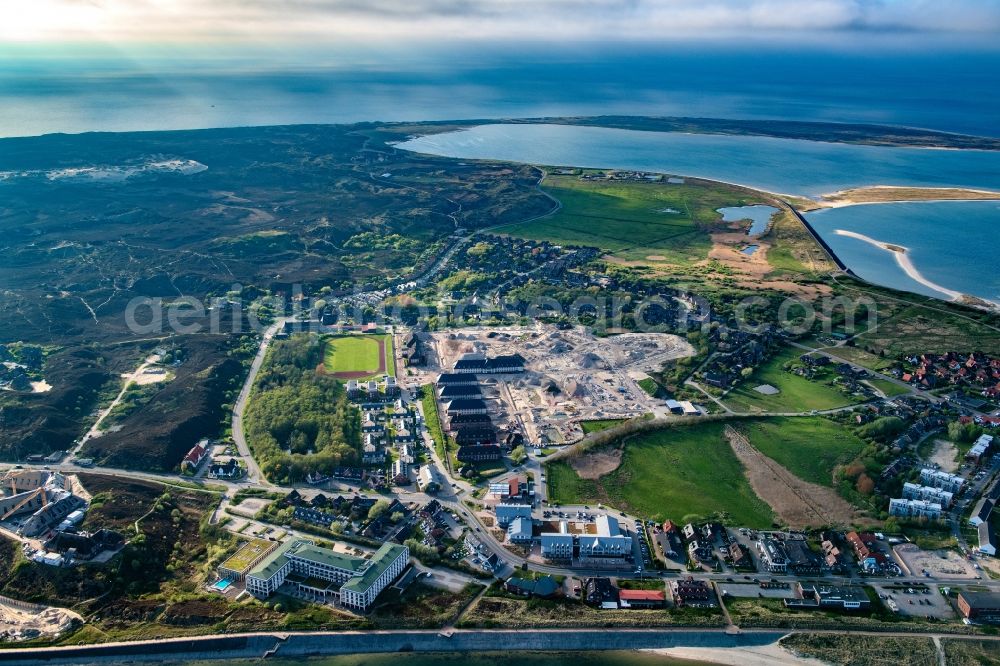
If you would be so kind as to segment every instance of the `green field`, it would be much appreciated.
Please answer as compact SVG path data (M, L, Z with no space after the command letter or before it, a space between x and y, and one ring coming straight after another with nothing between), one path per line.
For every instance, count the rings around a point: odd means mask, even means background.
M742 467L723 436L723 423L707 423L646 434L627 442L619 468L596 480L581 479L568 462L558 461L546 465L550 501L566 504L575 503L594 504L601 502L639 516L663 520L668 518L683 522L719 514L725 522L755 527L771 526L772 516L770 508L753 492L745 478Z
M826 347L820 347L820 349L845 360L853 364L866 368L870 370L881 371L892 367L895 363L894 359L882 357L868 352L858 347L846 346Z
M323 365L326 371L332 373L366 373L370 375L379 374L381 347L385 346L386 373L395 376L391 335L345 335L328 337L325 341Z
M660 261L686 265L705 259L711 244L707 230L721 219L717 208L751 203L745 192L727 185L689 181L683 184L595 181L581 181L575 176L548 176L543 188L562 203L562 208L555 215L538 220L501 227L499 233L563 244L597 246L625 260L645 260L651 256L663 257Z
M831 409L849 405L859 401L844 394L837 388L826 385L829 378L810 380L783 370L784 363L797 362L803 351L793 348L787 348L777 354L754 371L751 377L745 380L736 388L726 395L723 401L734 410L752 412L761 411L784 412L800 412ZM766 395L756 392L753 387L768 383L781 391L775 395ZM828 377L834 376L831 370L820 370Z
M892 397L909 393L910 392L907 388L886 380L877 378L872 378L867 380L867 382L882 392L888 397Z
M839 464L847 464L854 460L865 447L865 442L851 433L849 429L831 420L821 417L779 417L771 419L747 422L739 427L749 438L753 446L803 480L833 488L833 470Z
M589 434L602 431L623 423L626 419L605 419L601 420L591 420L581 421L580 424L581 428L585 434Z

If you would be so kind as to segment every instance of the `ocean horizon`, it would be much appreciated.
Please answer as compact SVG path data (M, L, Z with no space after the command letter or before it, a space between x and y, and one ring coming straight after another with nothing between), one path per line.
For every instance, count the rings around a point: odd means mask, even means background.
M63 132L162 130L264 125L507 118L613 114L792 120L899 125L999 137L1000 53L962 52L934 53L852 53L821 50L791 53L770 47L735 47L699 48L615 46L510 49L488 44L413 54L386 50L347 55L322 51L268 54L238 59L221 55L163 54L153 57L103 53L59 56L0 50L0 138Z

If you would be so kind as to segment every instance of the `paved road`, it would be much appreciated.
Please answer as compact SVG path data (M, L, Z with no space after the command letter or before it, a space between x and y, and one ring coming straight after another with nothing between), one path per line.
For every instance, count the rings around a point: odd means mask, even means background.
M251 453L244 434L243 417L247 401L252 390L254 382L266 356L267 350L276 333L290 318L281 318L264 332L261 343L233 409L231 428L233 439L239 453L243 458L247 466L246 480L268 487L274 486L262 473Z

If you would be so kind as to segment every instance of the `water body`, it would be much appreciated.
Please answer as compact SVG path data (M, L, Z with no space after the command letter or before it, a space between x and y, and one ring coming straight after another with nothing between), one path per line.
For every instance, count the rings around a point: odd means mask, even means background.
M605 128L541 124L504 125L488 124L466 130L419 137L399 145L404 149L459 158L485 158L543 164L655 171L743 184L773 192L814 196L865 185L948 186L1000 189L1000 151L963 151L854 145L752 136L729 136L637 131Z
M945 299L948 295L915 280L900 267L892 253L856 237L835 233L840 230L862 235L881 242L908 248L907 255L924 278L943 287L1000 303L1000 203L993 201L971 201L967 202L924 202L859 205L811 212L805 216L841 259L863 279L900 289Z
M731 207L718 208L718 212L722 215L722 221L727 222L737 222L748 219L751 220L751 224L746 233L751 236L756 236L765 232L769 225L771 216L779 210L771 206L761 205L749 205L751 206ZM755 250L757 246L752 246Z
M489 653L426 653L408 652L384 654L369 654L293 659L273 658L266 661L275 666L508 666L513 663L522 666L694 666L711 663L678 659L648 652L607 651L603 652L537 652L509 651ZM242 666L246 664L258 664L260 660L222 660L207 662L192 662L198 666Z
M468 130L420 137L399 145L406 149L461 158L488 158L532 163L643 170L697 176L754 186L770 191L814 196L846 188L881 184L923 186L947 186L1000 189L1000 152L944 150L863 146L757 137L693 135L550 125L485 125ZM835 234L841 228L909 248L909 258L923 276L942 287L1000 302L1000 264L996 250L1000 241L1000 209L997 202L926 202L845 207L810 214L807 218L849 268L875 283L941 298L950 296L911 279L889 253L855 238Z
M761 42L736 47L731 40L708 45L654 46L593 44L552 47L479 43L447 48L374 46L315 49L238 50L204 53L193 47L148 52L44 49L0 44L0 136L22 136L56 132L155 130L279 124L608 114L697 116L897 124L984 135L1000 135L1000 95L1000 51L937 50L926 45L894 52L883 48L829 49L795 48L795 53Z

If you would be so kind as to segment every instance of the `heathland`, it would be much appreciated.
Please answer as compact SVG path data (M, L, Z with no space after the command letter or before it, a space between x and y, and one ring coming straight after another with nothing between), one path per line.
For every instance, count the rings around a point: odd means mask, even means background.
M45 377L53 389L43 393L0 392L0 458L16 459L28 454L70 449L91 424L91 415L121 389L121 374L133 371L165 339L185 352L174 380L121 423L122 431L96 439L88 453L118 465L171 470L195 440L226 434L227 410L257 341L253 336L230 335L233 319L248 332L247 310L267 321L281 306L250 306L265 295L287 302L297 284L307 293L337 294L386 284L419 272L434 260L456 227L471 229L526 219L550 209L553 203L534 188L541 172L527 165L465 163L398 151L369 139L370 124L354 126L304 126L131 133L99 133L4 139L0 157L0 228L4 261L0 262L0 343L27 341L47 346ZM137 313L141 334L131 331L123 314L135 297L154 299L162 308L162 331L149 307ZM168 327L169 311L184 324L209 328L213 317L221 318L220 335L182 334ZM197 300L203 307L179 300L182 295Z

